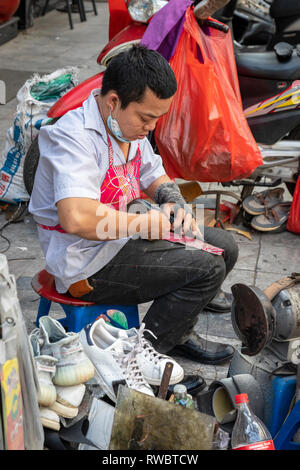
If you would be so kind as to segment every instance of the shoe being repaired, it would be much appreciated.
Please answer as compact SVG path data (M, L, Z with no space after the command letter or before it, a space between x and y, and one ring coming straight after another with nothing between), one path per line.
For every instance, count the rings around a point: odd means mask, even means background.
M102 89L95 89L81 107L70 111L55 123L41 128L39 135L40 160L36 173L29 208L37 224L40 242L44 252L47 271L54 276L57 291L90 301L109 304L139 304L153 301L143 320L146 330L144 336L161 356L175 350L177 355L189 355L196 361L213 364L227 361L234 353L232 346L217 344L206 352L204 344L191 336L198 317L206 306L220 291L222 283L235 264L238 254L237 246L231 234L220 229L205 227L202 234L177 185L167 176L160 156L155 154L147 138L148 133L154 130L157 120L169 110L177 85L175 76L168 62L158 53L141 46L134 46L111 60L104 74ZM127 203L141 197L142 192L160 208L142 213L127 212ZM182 241L188 236L194 239L206 241L199 247L191 248L169 236L175 232ZM124 351L124 340L118 343L120 355L130 352L135 334L128 340ZM173 212L174 218L172 223L170 217ZM106 347L115 345L116 340Z

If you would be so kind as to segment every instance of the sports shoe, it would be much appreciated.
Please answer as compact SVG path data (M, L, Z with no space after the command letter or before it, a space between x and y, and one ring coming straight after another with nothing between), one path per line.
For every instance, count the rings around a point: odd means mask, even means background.
M55 374L56 370L57 359L51 356L47 355L41 355L40 353L39 342L36 329L29 336L30 342L32 349L34 360L36 367L37 376L38 382L39 387L37 393L37 398L39 405L46 407L54 403L56 399L56 390L52 380Z
M56 365L56 372L53 378L53 384L61 386L71 386L85 383L94 376L94 366L84 352L79 340L79 334L72 332L66 332L62 325L56 320L48 316L44 316L40 318L39 339L40 348L42 353L48 355L55 357L58 361Z
M99 383L103 390L112 401L116 402L118 385L122 384L147 395L154 396L152 389L145 380L136 360L136 356L134 348L132 344L122 338L115 339L108 345L98 333L99 320L91 324L86 326L79 334L80 340L86 353L94 364Z
M73 418L77 416L78 412L78 408L82 401L85 391L86 387L82 384L72 386L64 387L57 386L56 389L57 396L56 400L49 408L54 411L59 415L65 418Z
M145 330L145 325L143 322L139 329L133 328L125 330L114 327L105 322L103 318L101 318L95 322L94 331L96 332L98 341L102 341L105 345L111 345L118 338L122 338L130 343L135 350L137 362L147 382L152 385L160 385L163 375L166 363L170 361L173 365L170 381L170 385L174 385L182 380L184 376L184 371L180 365L175 360L168 356L157 352L152 346L150 342L144 338L144 331L147 331L154 336L149 330Z
M58 414L52 410L49 409L49 408L41 407L39 409L40 418L43 426L50 429L57 431L61 430L60 429L60 420Z

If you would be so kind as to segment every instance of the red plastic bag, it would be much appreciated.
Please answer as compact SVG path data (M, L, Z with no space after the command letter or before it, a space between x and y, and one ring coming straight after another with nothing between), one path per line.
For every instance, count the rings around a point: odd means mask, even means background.
M125 0L109 0L109 14L110 12L109 21L109 40L111 40L124 28L133 22L129 14Z
M170 61L178 82L178 89L167 115L158 121L155 133L155 139L167 173L172 178L180 178L205 182L223 182L248 176L263 162L261 154L250 130L243 112L231 36L215 29L209 28L209 36L199 27L191 8L187 8L183 30L174 55ZM203 62L199 61L199 52Z
M287 224L287 230L295 233L300 234L300 176L298 176L298 177L295 189L293 196L293 199L291 207Z

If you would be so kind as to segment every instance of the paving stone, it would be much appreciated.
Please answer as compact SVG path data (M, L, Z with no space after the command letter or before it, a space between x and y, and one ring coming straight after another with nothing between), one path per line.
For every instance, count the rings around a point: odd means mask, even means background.
M295 247L289 247L283 244L281 245L264 245L259 254L257 268L258 271L280 273L288 274L299 271L300 249L300 243Z
M286 230L286 231L279 233L265 233L261 232L261 239L260 237L261 245L262 247L267 246L271 247L280 246L280 247L284 246L290 248L294 248L299 249L300 247L300 236L296 234L290 232Z
M236 269L235 267L229 274L225 280L222 287L225 292L231 292L231 286L237 283L245 283L249 285L254 285L255 276L255 272L250 270Z
M226 340L230 338L233 339L238 340L233 328L231 320L231 313L213 313L206 311L199 314L197 323L194 330L202 336L214 335L214 336L226 338Z
M254 285L259 288L259 289L264 290L272 284L277 281L284 277L285 277L291 273L284 273L280 272L276 273L276 272L269 273L264 271L265 272L257 272L255 276L255 281Z
M251 243L247 243L239 244L239 256L237 262L235 266L235 269L240 270L255 271L256 267L257 259L259 252L259 247L257 244L253 244L250 242Z

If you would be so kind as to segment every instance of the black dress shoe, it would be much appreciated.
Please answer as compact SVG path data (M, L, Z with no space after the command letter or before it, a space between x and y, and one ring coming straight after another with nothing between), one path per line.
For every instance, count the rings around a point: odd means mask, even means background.
M198 394L201 391L207 386L206 382L202 376L196 375L184 375L184 377L180 383L180 384L185 385L187 389L187 393L193 396ZM174 386L178 384L172 384L174 385L169 385L167 399L170 398L170 397L174 390Z
M202 340L204 344L204 347L201 347L198 340L188 339L182 344L176 346L168 353L169 355L174 354L185 357L194 361L199 362L204 364L215 365L223 363L229 360L233 356L234 352L234 348L231 346L226 344L213 342L206 340Z
M215 313L223 313L230 312L233 299L233 295L231 293L227 293L220 290L217 294L212 300L204 309Z

